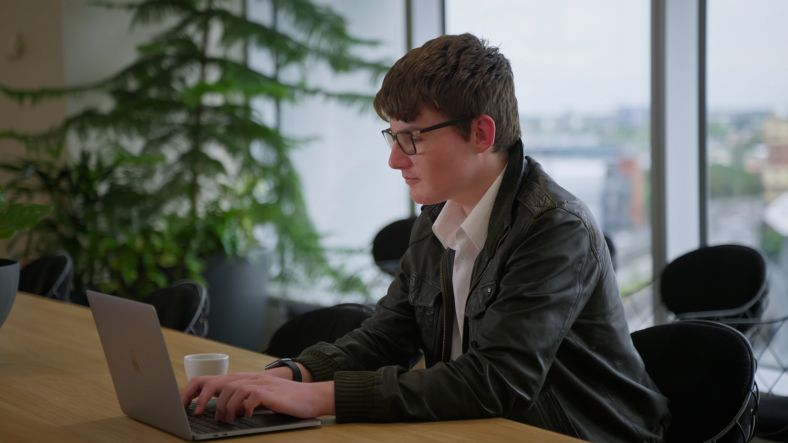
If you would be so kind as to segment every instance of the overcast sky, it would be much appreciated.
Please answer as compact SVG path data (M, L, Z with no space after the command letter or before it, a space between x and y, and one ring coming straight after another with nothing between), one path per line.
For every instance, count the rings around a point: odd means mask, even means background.
M502 52L512 61L521 108L525 114L559 113L567 111L590 112L608 112L622 106L647 107L649 99L649 65L650 1L645 0L469 0L447 0L447 33L472 32L501 47ZM711 109L785 109L788 105L788 25L788 0L709 0L708 67L708 98Z

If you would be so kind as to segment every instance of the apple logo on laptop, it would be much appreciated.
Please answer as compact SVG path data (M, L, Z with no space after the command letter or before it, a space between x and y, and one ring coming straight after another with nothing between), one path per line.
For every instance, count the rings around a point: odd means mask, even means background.
M136 373L141 373L141 370L140 365L135 355L132 352L131 359L131 364Z

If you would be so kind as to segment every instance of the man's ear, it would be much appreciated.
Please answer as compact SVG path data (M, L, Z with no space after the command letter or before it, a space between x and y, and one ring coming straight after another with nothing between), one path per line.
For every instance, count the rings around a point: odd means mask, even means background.
M490 149L494 145L496 129L495 122L489 115L484 114L475 118L471 123L471 132L472 140L478 153L482 153Z

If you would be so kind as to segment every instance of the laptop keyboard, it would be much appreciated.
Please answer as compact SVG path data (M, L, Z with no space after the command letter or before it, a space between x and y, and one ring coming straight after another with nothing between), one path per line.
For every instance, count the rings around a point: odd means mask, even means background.
M212 433L261 428L284 425L300 421L301 419L287 415L266 411L262 411L256 412L253 416L248 418L243 416L237 417L233 423L229 423L215 420L213 412L209 412L199 415L193 415L193 406L187 410L187 414L190 426L195 433Z

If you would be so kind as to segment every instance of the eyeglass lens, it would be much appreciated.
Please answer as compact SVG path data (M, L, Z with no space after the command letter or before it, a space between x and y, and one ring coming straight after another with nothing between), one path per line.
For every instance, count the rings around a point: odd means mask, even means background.
M383 133L385 139L389 147L393 147L395 142L399 145L400 149L407 155L411 155L415 154L416 150L414 142L411 133L405 132L394 134L388 130L384 130Z

